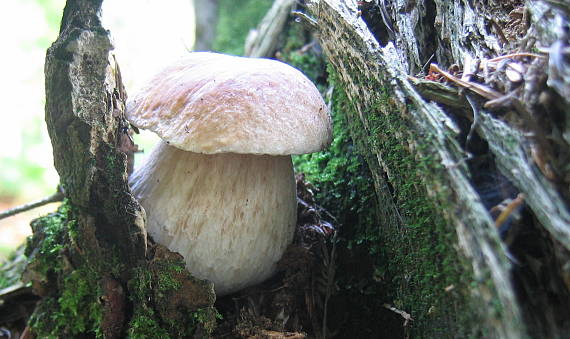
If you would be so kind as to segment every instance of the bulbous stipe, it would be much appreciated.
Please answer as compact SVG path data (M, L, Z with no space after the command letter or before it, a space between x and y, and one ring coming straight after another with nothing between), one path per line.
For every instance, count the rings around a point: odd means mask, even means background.
M208 155L184 151L161 142L150 156L149 160L132 174L130 180L132 191L146 211L147 219L146 229L155 241L184 256L187 267L196 277L213 281L217 295L224 295L265 280L275 271L275 266L292 240L296 221L296 189L292 164L290 156L277 156L225 153Z

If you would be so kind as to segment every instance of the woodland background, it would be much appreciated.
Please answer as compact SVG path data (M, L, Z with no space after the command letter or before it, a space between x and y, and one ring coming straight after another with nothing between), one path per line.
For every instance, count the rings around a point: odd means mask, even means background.
M122 178L123 157L105 137L94 140L97 152L91 160L84 153L90 144L63 130L53 118L54 111L48 100L47 117L59 170L69 199L57 213L34 221L34 235L26 251L32 262L27 271L35 292L43 297L29 322L37 334L54 335L120 336L147 337L152 333L171 336L212 334L216 336L261 337L280 335L327 337L403 337L566 338L570 332L570 286L569 151L570 129L568 59L570 6L561 1L281 1L274 2L297 11L274 37L276 50L268 53L301 69L321 90L332 110L335 139L328 151L295 158L295 165L309 183L299 180L301 197L311 208L301 209L299 229L321 227L330 221L338 229L334 238L299 239L297 257L291 256L276 281L214 304L210 296L182 297L192 279L179 272L175 255L152 245L144 256L141 241L136 235L138 210ZM214 50L241 55L246 33L264 16L272 1L220 1ZM48 52L47 89L59 90L54 80L66 76L66 65L55 52L74 36L63 34ZM113 135L120 121L86 126L67 111L73 129ZM86 19L93 17L97 2L69 1ZM81 164L90 164L96 162L96 176L84 179ZM169 308L170 303L182 300L185 314ZM86 46L85 55L104 64L97 53ZM97 31L96 19L80 27ZM117 81L118 103L125 92ZM76 29L73 22L64 20L65 28ZM62 148L66 143L74 146L71 152ZM216 315L222 315L212 333ZM84 68L86 80L94 79ZM164 287L164 277L173 278ZM71 286L82 286L71 294Z
M45 59L45 51L57 37L65 0L10 0L0 3L0 28L5 32L10 31L10 27L20 27L12 34L2 34L0 41L10 52L0 56L2 74L10 81L1 85L0 97L6 103L5 111L12 114L0 114L0 141L4 146L0 148L0 211L47 196L55 190L59 179L53 165L52 150L44 119L44 107L45 103L43 66ZM108 1L103 4L103 19L106 27L111 30L116 47L115 54L126 61L122 67L126 88L130 92L171 60L191 50L194 42L194 15L191 1L179 0L166 2L148 1ZM249 30L255 27L270 6L271 0L261 0L249 6L245 1L238 1L234 9L231 1L222 2L225 13L232 11L236 13L232 20L222 14L215 43L215 50L233 54L242 54L245 38ZM0 220L0 258L5 259L8 254L24 241L31 232L29 225L31 220L54 209L57 203L17 215L8 219ZM157 138L151 133L136 136L140 148L151 149ZM22 25L22 20L28 20L35 25ZM157 23L153 26L147 25L148 20ZM137 154L137 158L144 159L144 154Z

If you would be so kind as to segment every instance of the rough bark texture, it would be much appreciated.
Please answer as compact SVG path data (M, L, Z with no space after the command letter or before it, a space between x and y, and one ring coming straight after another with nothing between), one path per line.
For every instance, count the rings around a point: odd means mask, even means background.
M47 52L45 68L46 84L46 120L53 148L55 166L59 174L66 200L57 212L32 222L34 234L25 252L31 260L23 277L32 282L35 293L43 297L29 323L34 334L39 337L76 337L88 335L116 338L128 334L133 336L170 335L178 336L209 332L214 321L213 303L215 299L211 283L196 280L189 275L180 256L147 242L144 211L131 194L127 180L129 157L136 148L129 136L132 131L124 115L126 95L118 66L111 52L112 48L108 33L101 25L99 14L102 1L70 0L65 7L59 36Z
M454 337L473 336L509 338L536 337L565 337L570 324L561 313L569 307L568 258L570 223L568 208L568 188L565 165L560 165L560 158L567 159L567 140L560 136L568 133L568 108L558 108L557 116L535 116L544 110L538 98L541 92L553 96L556 108L566 100L544 86L546 79L536 76L547 68L544 56L525 59L525 84L519 88L506 81L502 88L491 80L484 85L518 98L502 106L503 111L490 110L483 99L464 86L462 93L450 82L433 97L417 81L425 76L429 62L446 69L454 64L464 67L468 59L489 59L510 53L551 46L551 65L556 44L567 45L567 36L552 34L555 20L565 21L565 13L551 3L515 1L479 3L464 1L349 1L323 0L309 2L321 43L337 78L337 84L346 94L354 113L349 117L355 142L364 144L380 202L379 222L387 259L399 269L386 271L388 285L397 308L410 313L414 320L406 331L414 337ZM492 207L523 192L526 203L521 223L498 229L500 219L492 215ZM509 194L489 205L486 189L488 185L508 186ZM419 228L429 229L433 237L410 238ZM563 62L548 79L562 79ZM541 140L540 123L548 127L549 137ZM568 87L560 80L560 89L553 88L561 96ZM427 285L448 282L432 292ZM540 161L542 154L557 154L555 158ZM424 269L428 264L436 268L430 273ZM452 91L446 98L441 91ZM428 304L414 302L428 299ZM549 153L548 146L558 150ZM434 292L435 298L425 296Z
M80 211L77 217L86 221L80 226L96 229L100 236L91 243L84 244L95 248L106 245L97 242L107 240L110 246L116 239L124 239L123 245L118 246L119 254L126 264L132 266L144 257L146 249L146 238L143 221L144 215L135 199L130 195L127 180L127 157L123 150L125 140L121 135L127 133L129 126L124 116L126 94L122 84L119 68L110 52L112 47L108 34L100 24L99 15L101 1L70 1L66 7L62 21L60 35L47 53L45 70L46 78L46 120L54 150L54 161L67 197Z

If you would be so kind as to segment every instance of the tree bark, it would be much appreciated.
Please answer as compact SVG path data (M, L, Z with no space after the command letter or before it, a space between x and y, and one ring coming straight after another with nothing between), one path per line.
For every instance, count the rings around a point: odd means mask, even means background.
M404 300L419 300L426 291L414 287L412 276L419 271L419 266L404 265L386 279L403 281L392 294L403 296L398 308L410 313L415 320L408 332L415 337L451 337L472 335L497 338L562 337L568 334L569 320L559 314L570 306L568 276L570 221L568 206L568 177L565 162L568 158L568 95L568 78L559 75L569 68L566 59L554 53L555 46L568 46L567 33L553 34L556 20L567 25L567 7L555 6L555 2L519 1L481 3L464 1L382 1L362 2L323 0L309 2L321 44L355 113L348 118L356 127L351 134L356 142L364 144L380 204L380 223L389 260L395 260L403 254L417 258L416 265L422 265L426 262L407 244L392 239L405 239L414 226L432 228L434 232L452 232L456 239L445 244L462 263L454 270L468 273L468 282L449 276L451 284L437 296L448 301L447 310L417 306ZM472 81L484 85L484 91L476 91L456 79L471 81L468 68L444 84L425 78L430 63L442 66L430 73L441 76L443 68L459 65L459 71L471 60L487 60L510 53L535 51L541 47L550 47L550 65L545 54L507 60L524 65L522 86L501 78L501 83L487 79ZM494 179L482 180L490 186L497 178L512 191L502 199L519 197L525 201L523 220L499 231L509 234L502 238L498 230L499 218L493 215L488 200L481 178L483 172ZM435 222L417 222L421 207L412 201L433 201L432 209L446 223L443 229L435 228ZM437 249L429 259L443 275L447 274L446 253ZM497 90L503 92L494 98L507 102L499 109L488 100ZM481 321L464 322L470 315ZM483 77L483 71L477 70L473 76ZM562 61L553 69L554 58ZM548 80L540 75L548 72Z
M129 148L130 139L122 137L127 133L129 125L124 115L126 95L118 66L111 53L112 47L108 34L101 25L99 18L101 1L70 1L66 6L62 20L60 35L47 52L45 69L46 77L46 120L54 151L54 161L66 196L72 204L78 208L78 219L83 220L82 227L97 229L107 239L125 239L117 249L127 265L133 266L146 255L146 236L143 223L144 213L129 191L127 180L127 157L124 150ZM87 245L98 251L103 247L111 246L93 238Z
M133 132L125 116L126 95L118 65L113 55L108 31L102 27L99 16L102 0L69 0L64 10L59 36L47 52L45 67L46 85L46 120L53 147L54 159L66 200L58 212L32 222L34 234L27 249L30 262L23 277L32 282L35 293L43 297L30 320L31 332L38 337L75 337L95 334L109 339L124 336L174 336L207 334L212 330L215 315L213 305L215 299L212 284L194 279L184 268L182 257L158 245L148 243L145 228L145 212L131 194L127 181L130 158L136 148L130 137Z

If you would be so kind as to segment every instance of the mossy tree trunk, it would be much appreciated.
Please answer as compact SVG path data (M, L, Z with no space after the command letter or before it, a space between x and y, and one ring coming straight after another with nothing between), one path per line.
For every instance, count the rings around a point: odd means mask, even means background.
M124 116L126 95L118 66L111 52L112 48L108 32L102 27L99 16L102 0L69 0L65 6L59 36L47 52L45 67L46 84L46 120L53 147L54 160L66 199L59 211L31 223L34 233L26 251L31 260L24 277L32 281L35 292L43 297L29 323L31 331L37 337L96 337L114 338L127 335L135 337L178 337L211 331L214 321L212 284L195 280L184 268L184 263L179 255L147 242L144 211L130 193L127 173L134 147L130 137L132 131Z
M341 93L349 132L370 168L377 194L382 264L378 266L373 279L384 287L383 298L396 309L409 313L414 320L405 322L403 331L412 337L561 338L570 334L570 319L566 316L570 305L570 230L568 161L570 137L568 38L568 5L554 1L399 1L395 0L367 1L314 0L307 3L312 22L330 64L335 91ZM519 52L493 64L484 61ZM518 67L518 76L505 70Z

